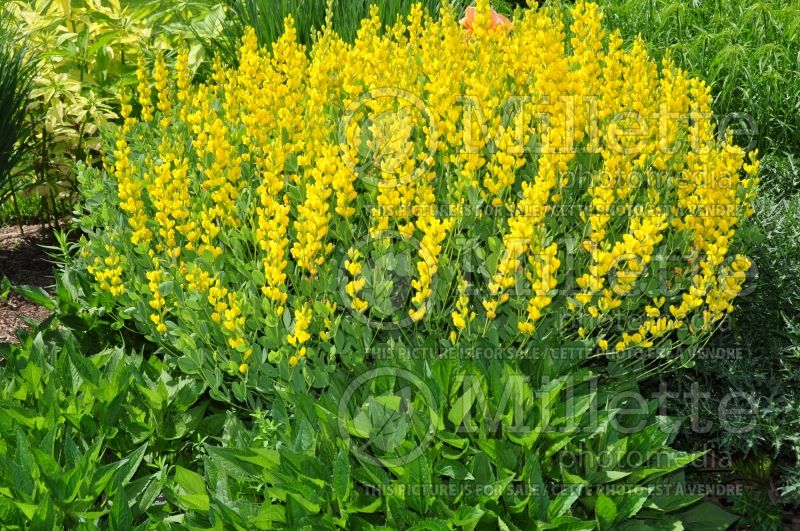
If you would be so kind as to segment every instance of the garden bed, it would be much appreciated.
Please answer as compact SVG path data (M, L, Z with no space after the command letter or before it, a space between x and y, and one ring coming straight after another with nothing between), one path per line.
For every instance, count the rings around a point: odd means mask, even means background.
M43 246L52 245L55 240L49 229L34 225L24 225L22 235L18 226L0 227L0 275L5 276L15 285L32 285L41 287L46 290L53 285L53 266ZM0 343L16 342L15 330L26 327L26 320L41 322L51 313L46 309L32 303L12 291L6 300L0 302Z

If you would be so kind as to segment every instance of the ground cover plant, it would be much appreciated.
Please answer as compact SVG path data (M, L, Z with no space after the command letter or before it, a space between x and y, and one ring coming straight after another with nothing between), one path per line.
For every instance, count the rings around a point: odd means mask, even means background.
M121 338L119 347L84 358L69 337L44 356L35 334L7 353L6 401L36 412L51 402L28 398L42 374L63 379L73 370L81 376L84 402L104 378L117 382L122 371L138 382L135 389L115 384L111 410L85 431L123 438L105 449L71 430L49 432L61 413L19 414L3 427L4 478L21 478L1 492L9 522L70 522L79 517L111 528L125 522L206 528L559 528L726 528L731 517L683 491L681 468L700 455L669 449L675 423L659 414L659 399L638 400L639 379L687 364L729 311L751 264L739 251L738 225L750 214L759 163L709 122L710 89L666 59L659 64L649 59L641 40L626 44L616 33L605 33L595 4L519 12L510 23L494 17L481 1L469 30L451 9L434 21L419 7L388 28L374 10L350 45L334 32L331 17L310 48L299 45L292 20L271 48L259 48L255 32L245 33L237 67L216 66L206 84L192 86L186 49L177 52L174 72L163 53L155 52L155 70L122 100L122 125L107 130L104 171L83 165L79 176L85 203L79 225L85 236L66 265L55 304L33 289L26 294L46 304L78 306L60 317L66 327L102 320L104 336ZM56 469L83 469L86 454L108 468L95 470L106 482L70 482L68 495L49 484ZM58 438L70 453L29 458L31 443ZM180 396L166 423L157 421ZM29 426L30 416L52 419ZM660 112L681 117L662 122Z

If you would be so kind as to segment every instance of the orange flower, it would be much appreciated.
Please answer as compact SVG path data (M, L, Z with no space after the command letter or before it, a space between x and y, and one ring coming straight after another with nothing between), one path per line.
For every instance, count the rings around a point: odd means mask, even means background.
M492 8L491 11L491 21L489 27L491 29L508 26L510 27L511 23L508 18L498 13ZM460 21L461 25L470 31L472 31L476 15L476 9L473 5L466 8L464 17Z

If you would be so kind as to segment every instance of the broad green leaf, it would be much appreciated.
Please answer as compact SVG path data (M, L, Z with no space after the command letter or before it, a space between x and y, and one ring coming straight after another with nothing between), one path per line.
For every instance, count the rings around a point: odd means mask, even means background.
M176 498L179 504L186 509L204 512L209 511L209 498L206 492L206 487L202 477L196 473L180 466L176 466L175 481L182 492L176 492Z
M405 465L406 478L405 479L405 499L409 506L420 514L426 514L429 506L433 499L430 493L432 492L432 473L430 465L425 453Z
M31 521L30 529L33 531L52 531L55 527L55 514L53 501L49 492L45 494L44 499L39 501L35 512Z
M471 385L465 388L463 394L453 402L450 410L447 415L448 419L457 430L461 427L465 417L472 407L476 397L474 386Z
M115 489L127 485L138 469L148 447L148 443L144 443L135 450L127 457L120 462L120 466L115 477Z
M627 520L632 518L637 515L647 501L650 494L650 489L637 487L616 498L617 498L618 516L619 520Z
M29 285L20 285L18 286L12 286L11 289L30 302L37 305L45 307L47 309L52 311L56 309L56 304L45 290L39 286Z
M596 498L595 509L595 514L601 529L608 529L613 525L617 517L617 507L613 500L607 496L601 491Z
M350 489L350 467L349 454L345 448L341 447L334 461L333 468L332 487L335 497L341 501L346 500L349 495Z
M732 524L738 520L738 517L726 511L717 505L706 501L702 502L678 513L674 513L669 516L681 522L686 531L726 531Z
M114 530L125 531L132 529L133 517L129 507L127 498L124 489L119 489L115 497L114 498L113 505L109 514L109 527Z
M572 506L581 494L583 487L582 485L567 485L550 503L547 510L547 519L551 521L559 517L566 515L570 510Z
M542 521L547 520L548 509L550 501L547 486L544 482L540 462L535 453L530 453L526 455L524 471L526 486L532 494L533 502L529 514L537 520Z
M466 530L473 530L478 524L486 512L478 507L472 507L464 505L460 507L450 519L449 522Z

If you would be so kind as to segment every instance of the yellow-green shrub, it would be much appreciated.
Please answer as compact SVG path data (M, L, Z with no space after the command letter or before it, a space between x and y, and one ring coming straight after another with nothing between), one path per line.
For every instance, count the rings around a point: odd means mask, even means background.
M364 22L354 44L346 44L327 26L309 50L297 44L292 22L270 52L258 49L252 32L243 39L238 71L217 67L208 85L190 86L185 51L172 72L159 56L153 75L157 91L150 91L151 74L142 70L136 98L142 107L141 118L131 117L131 104L124 104L125 125L119 128L103 176L88 169L82 177L87 202L85 264L100 288L112 296L117 311L168 349L181 353L183 369L222 382L221 369L246 381L300 371L318 382L325 367L350 366L378 356L377 346L399 343L410 349L488 348L525 357L566 345L578 347L580 359L613 355L616 364L643 373L675 362L710 335L740 289L750 262L735 253L737 225L750 211L758 162L714 133L708 87L665 60L660 66L649 60L641 40L629 46L603 28L596 5L578 2L565 23L559 11L521 11L510 25L491 26L487 2L478 2L476 24L466 31L446 9L435 22L416 10L391 28L382 28L376 14ZM644 349L659 356L634 356Z

